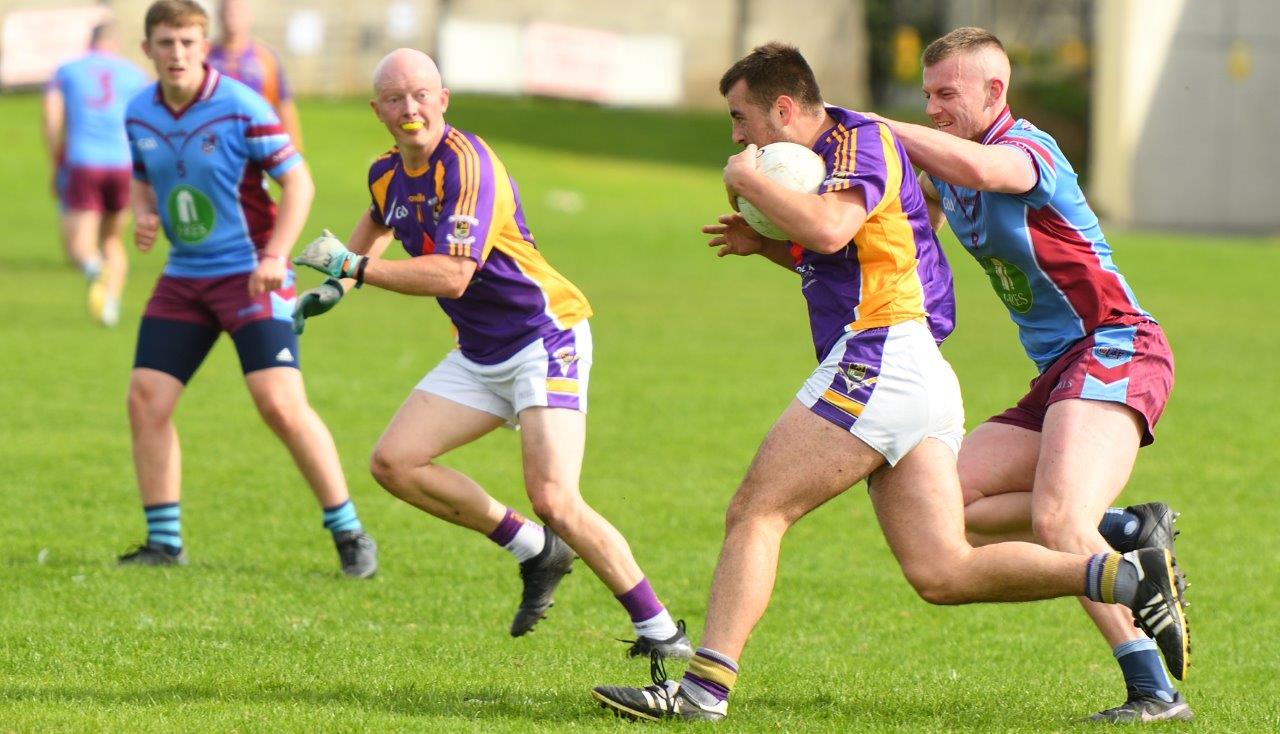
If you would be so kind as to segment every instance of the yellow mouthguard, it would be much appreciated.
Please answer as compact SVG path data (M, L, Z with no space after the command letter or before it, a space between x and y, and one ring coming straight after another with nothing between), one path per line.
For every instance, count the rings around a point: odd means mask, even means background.
M401 129L407 131L414 131L421 130L424 126L422 122L413 121L401 124Z

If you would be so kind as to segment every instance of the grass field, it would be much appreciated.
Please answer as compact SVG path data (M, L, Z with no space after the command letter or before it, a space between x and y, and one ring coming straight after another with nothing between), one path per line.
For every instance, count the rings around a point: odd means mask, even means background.
M35 97L0 97L0 135L7 145L0 171L2 391L0 427L0 731L637 731L596 709L587 692L595 683L647 683L647 664L623 658L627 620L607 591L580 565L558 593L558 605L533 635L513 641L505 633L520 590L514 562L487 541L428 517L384 493L367 474L367 453L409 388L451 347L447 321L434 304L366 289L308 328L302 346L310 397L333 431L364 523L381 545L382 572L370 583L344 580L310 494L280 446L255 416L229 342L223 339L191 385L177 416L184 452L184 530L192 565L180 570L118 569L112 559L145 534L133 481L124 398L137 319L164 255L137 255L120 329L98 329L84 315L82 278L63 264L38 136ZM696 230L724 209L718 165L732 150L720 118L633 114L562 105L457 99L450 120L484 134L519 182L533 231L553 264L580 285L594 303L596 347L583 492L624 532L665 603L698 632L720 539L723 508L765 431L813 366L804 308L793 278L763 261L714 259ZM1108 649L1073 601L934 609L915 597L889 555L861 487L808 517L787 537L774 604L748 647L727 731L1042 731L1075 729L1075 718L1118 702L1124 691ZM1194 668L1185 689L1198 714L1197 731L1279 730L1280 624L1276 489L1280 340L1276 338L1278 241L1113 232L1118 261L1148 309L1162 319L1177 355L1177 387L1154 446L1144 450L1123 501L1168 500L1183 512L1179 559L1193 580ZM1033 371L982 271L948 241L957 276L961 324L944 349L962 379L970 427L1020 397ZM302 107L309 159L319 190L309 228L347 232L366 204L365 167L389 143L362 102L310 102ZM446 459L524 511L516 434L504 430ZM559 191L581 196L580 212L561 211Z

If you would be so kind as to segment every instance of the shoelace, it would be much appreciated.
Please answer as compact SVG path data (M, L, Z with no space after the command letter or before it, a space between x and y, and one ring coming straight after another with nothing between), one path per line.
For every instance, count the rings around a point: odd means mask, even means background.
M641 637L633 640L618 638L614 638L618 641L631 646L627 652L628 657L636 657L647 654L651 656L657 652L654 642L665 642L663 641L655 641L650 638ZM676 637L686 634L686 622L682 619L675 622L677 633Z
M668 679L663 656L655 649L650 652L650 675L654 685L649 689L653 692L655 699L660 701L665 711L675 713L679 688L677 686L674 694L668 690L666 685Z

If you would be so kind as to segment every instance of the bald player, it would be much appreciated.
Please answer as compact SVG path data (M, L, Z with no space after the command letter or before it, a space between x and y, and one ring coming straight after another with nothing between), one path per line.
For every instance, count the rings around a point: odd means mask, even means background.
M411 296L435 297L457 331L457 346L415 386L377 444L370 465L375 479L392 494L432 515L480 533L508 551L519 561L524 593L510 630L512 637L526 634L548 612L554 591L578 554L618 599L630 617L637 637L628 653L688 658L692 652L686 635L658 599L621 534L585 502L579 490L592 345L589 304L581 292L547 263L529 231L513 179L483 139L445 123L449 94L432 59L419 51L401 48L385 57L375 69L372 109L397 144L373 163L367 176L372 205L360 215L346 245L326 233L294 260L332 276L323 285L303 295L295 312L295 328L333 307L348 289L366 284ZM436 463L441 456L504 425L520 426L525 489L542 526L496 500L468 476ZM377 259L394 236L411 257L394 261Z
M1015 406L977 427L964 441L957 464L964 493L966 527L976 543L1023 536L1058 550L1086 553L1154 547L1173 550L1173 512L1161 502L1108 509L1127 483L1140 446L1149 445L1173 384L1173 357L1161 328L1139 302L1112 260L1111 250L1077 182L1077 176L1051 136L1012 114L1006 102L1011 65L998 38L981 28L960 28L933 42L923 53L926 111L937 129L887 120L917 166L935 229L948 221L963 246L982 266L1017 327L1024 350L1039 371L1028 392ZM1135 628L1129 609L1080 600L1111 648L1127 685L1127 702L1090 717L1097 721L1141 722L1192 718L1192 710L1165 672L1155 642ZM1187 660L1170 671L1181 680Z

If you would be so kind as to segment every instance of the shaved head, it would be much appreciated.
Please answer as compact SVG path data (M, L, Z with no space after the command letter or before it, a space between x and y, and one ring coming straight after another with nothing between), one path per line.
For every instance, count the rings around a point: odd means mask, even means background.
M373 97L370 104L378 118L392 135L407 163L423 162L440 142L446 127L443 115L448 108L449 90L443 86L441 75L434 61L427 54L414 49L400 48L386 55L376 66L373 73Z
M979 140L1007 106L1007 93L1011 75L1010 62L999 39L982 28L966 27L957 29L931 43L925 50L922 58L924 69L923 89L926 99L926 112L940 130L966 139Z
M437 66L430 56L416 49L399 48L386 55L375 67L373 74L373 87L376 95L381 89L392 83L411 79L426 83L433 88L441 88L442 79Z

